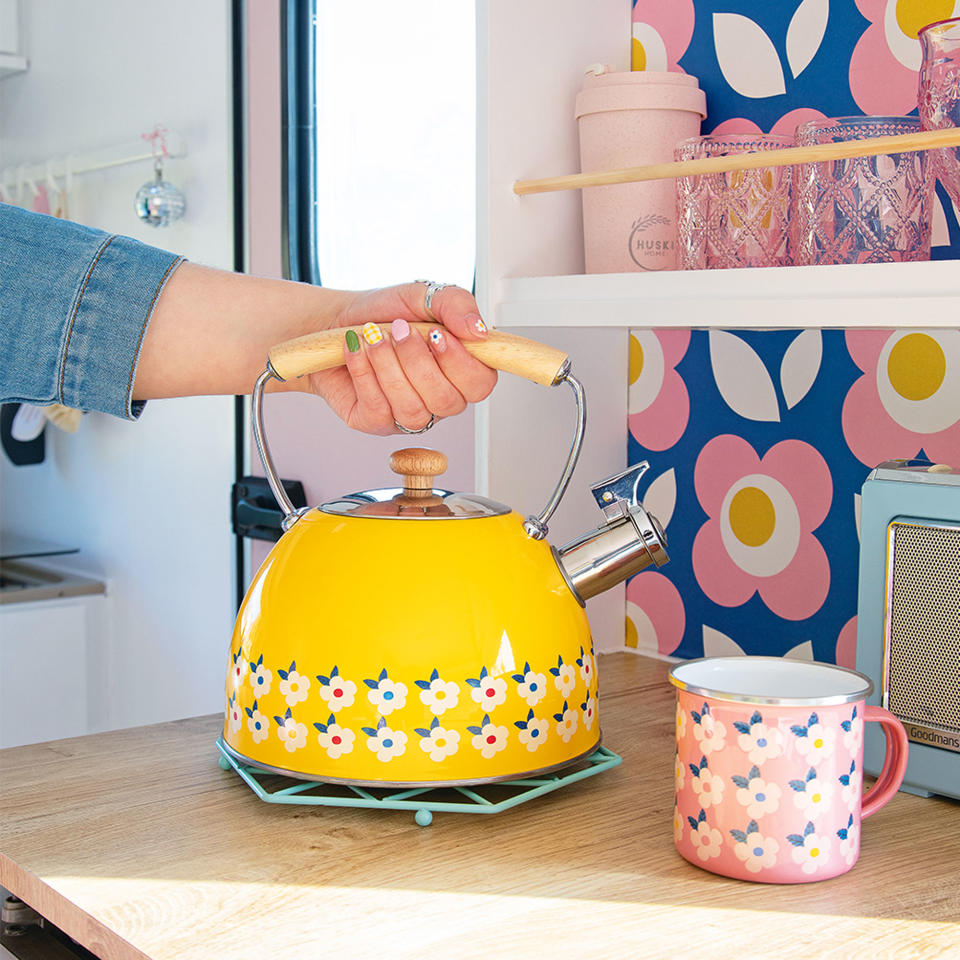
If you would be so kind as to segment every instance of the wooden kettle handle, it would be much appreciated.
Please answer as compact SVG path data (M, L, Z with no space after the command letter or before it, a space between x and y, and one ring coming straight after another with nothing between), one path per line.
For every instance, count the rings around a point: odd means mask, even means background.
M512 334L492 330L484 341L461 341L469 353L492 368L521 376L543 385L553 385L567 369L567 355L558 349ZM269 361L274 371L285 380L336 367L344 363L343 341L347 329L354 329L358 336L362 336L360 327L348 328L342 327L306 335L274 346L269 353ZM409 325L425 339L437 324L418 322Z

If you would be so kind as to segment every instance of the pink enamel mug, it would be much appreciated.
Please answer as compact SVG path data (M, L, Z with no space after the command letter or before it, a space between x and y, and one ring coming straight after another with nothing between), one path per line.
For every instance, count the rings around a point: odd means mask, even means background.
M885 805L898 790L906 770L908 741L902 724L887 710L865 703L873 688L872 680L860 673L833 665L773 657L738 656L698 659L673 665L668 677L677 690L674 834L677 851L689 862L708 871L738 879L775 883L802 883L834 877L851 869L859 856L861 821ZM879 721L886 736L886 760L876 784L862 794L863 722Z

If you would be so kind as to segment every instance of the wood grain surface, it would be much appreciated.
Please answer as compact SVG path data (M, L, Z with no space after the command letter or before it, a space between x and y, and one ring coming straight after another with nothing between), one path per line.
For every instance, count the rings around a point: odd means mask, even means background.
M860 861L849 874L807 885L772 886L729 880L691 867L674 852L672 837L674 699L663 662L617 653L600 658L600 713L606 745L625 757L622 766L495 816L438 813L430 828L417 827L410 813L269 805L259 801L234 773L220 770L214 745L221 720L212 716L0 752L0 881L105 960L299 960L309 958L487 958L552 956L576 958L849 958L960 957L960 803L900 794L865 824Z

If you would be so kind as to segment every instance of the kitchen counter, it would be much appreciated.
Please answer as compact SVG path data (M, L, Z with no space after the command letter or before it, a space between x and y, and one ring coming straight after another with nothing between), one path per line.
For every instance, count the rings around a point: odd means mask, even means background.
M207 717L0 751L0 882L105 960L299 960L303 958L533 957L548 949L562 957L844 958L960 957L960 802L900 794L865 823L860 861L850 873L832 880L795 886L771 886L724 879L690 866L674 852L672 835L674 695L663 662L614 653L600 658L600 707L606 745L623 756L623 765L496 815L437 814L431 827L419 828L410 812L280 806L260 802L234 772L219 769L215 744L221 718Z

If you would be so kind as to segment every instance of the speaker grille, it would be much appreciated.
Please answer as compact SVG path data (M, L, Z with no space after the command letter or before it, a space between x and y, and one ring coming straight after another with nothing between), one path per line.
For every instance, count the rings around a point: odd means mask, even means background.
M886 690L889 708L899 719L956 733L960 731L960 527L893 522L889 529L888 562L889 584L886 631L887 649Z

